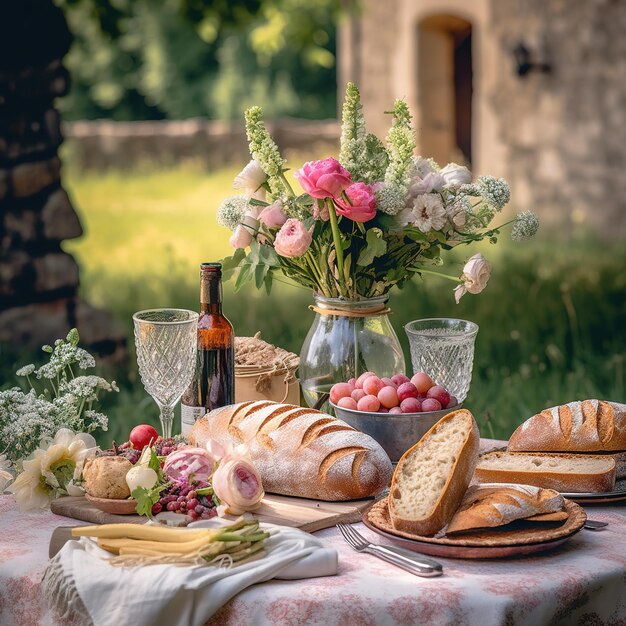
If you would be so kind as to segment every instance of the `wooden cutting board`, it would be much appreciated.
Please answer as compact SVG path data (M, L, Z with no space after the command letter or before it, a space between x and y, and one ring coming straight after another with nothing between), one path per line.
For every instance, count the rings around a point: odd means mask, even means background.
M334 526L338 523L353 523L361 520L362 511L372 503L372 499L343 502L330 502L270 494L266 494L259 508L253 514L263 522L299 528L306 531L311 532ZM83 497L66 496L52 501L51 508L53 513L75 519L99 524L112 523L143 523L147 518L136 515L117 515L101 511Z

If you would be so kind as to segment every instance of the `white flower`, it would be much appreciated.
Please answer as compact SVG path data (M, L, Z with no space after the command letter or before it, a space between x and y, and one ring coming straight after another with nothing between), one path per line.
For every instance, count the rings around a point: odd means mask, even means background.
M218 209L217 214L217 221L220 225L228 228L234 231L241 222L249 207L249 198L243 195L229 196L224 200Z
M467 219L467 215L471 209L471 206L468 200L465 196L459 196L454 201L454 202L447 207L447 214L450 221L456 228L461 228L465 226Z
M9 471L12 466L11 462L3 453L0 457L0 494L2 493L13 479L14 478L13 474Z
M498 178L491 176L480 176L477 184L479 193L488 205L499 212L510 200L510 192L508 184L503 178Z
M432 159L426 159L420 156L414 156L411 161L411 165L409 171L410 178L424 178L429 173L438 171L438 167Z
M467 167L459 165L455 163L450 163L440 171L441 176L445 179L445 187L452 189L457 189L462 185L471 183L472 175L470 171Z
M91 435L84 433L75 434L69 429L63 428L58 431L53 439L49 438L42 439L40 446L31 457L23 462L23 469L9 489L15 496L20 510L31 510L45 508L51 498L61 495L82 495L83 489L76 484L82 473L85 460L96 453L96 441Z
M489 262L485 259L480 252L471 257L464 266L460 279L464 282L455 288L455 297L457 304L465 293L479 294L486 286L490 276L492 268Z
M402 218L418 227L422 232L426 233L432 230L440 230L444 227L446 220L446 212L443 204L439 196L434 194L424 194L416 197L411 208L406 211L402 212Z
M411 195L415 197L416 196L429 193L442 189L446 181L438 172L429 172L421 179L415 179L411 181L410 190Z
M531 210L517 214L511 233L511 238L515 241L523 241L532 238L539 228L539 221L536 215Z
M235 178L233 185L235 189L243 189L247 195L258 200L265 201L266 190L260 187L266 181L267 176L256 159L252 159Z

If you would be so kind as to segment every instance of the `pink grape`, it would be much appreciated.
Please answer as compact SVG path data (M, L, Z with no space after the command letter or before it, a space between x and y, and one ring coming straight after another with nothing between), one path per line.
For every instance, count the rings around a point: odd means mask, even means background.
M418 394L418 389L410 382L405 382L398 387L397 392L398 397L400 402L408 398L417 398Z
M422 405L421 401L417 398L411 397L406 397L400 404L400 408L403 413L416 413L422 411Z
M389 410L386 408L381 406L378 411L378 413L389 413Z
M435 384L430 377L426 373L422 372L417 372L411 379L412 384L414 385L420 394L426 394L429 389Z
M422 403L422 409L424 412L437 411L442 409L441 403L437 400L433 398L425 398Z
M351 397L344 397L339 399L337 406L346 409L357 410L357 401ZM365 393L361 390L357 390L360 391L365 395Z
M394 386L385 386L379 391L377 396L382 406L388 409L398 406L399 402L398 394Z
M385 386L381 379L374 375L370 375L372 376L367 377L363 383L363 390L369 395L377 395L380 390Z
M338 400L341 398L350 396L353 390L351 386L347 383L338 383L333 385L330 391L330 399L333 404L337 404Z
M385 385L386 386L390 386L394 388L397 388L398 385L390 378L386 377L380 378Z
M402 414L402 409L398 406L394 407L393 406L390 410L389 408L389 414Z
M364 380L368 377L372 375L374 375L374 373L370 371L366 371L357 378L355 386L358 389L362 388Z
M454 396L450 396L450 400L446 408L449 408L457 406L459 403L458 399Z
M354 378L350 378L347 382L353 389L356 388L356 379Z
M357 406L358 411L372 412L377 412L380 407L380 402L376 395L366 395L358 401Z
M362 398L366 396L367 394L362 389L358 388L352 392L351 397L357 402Z
M410 382L410 378L405 375L406 374L399 373L391 377L391 379L396 386L398 387L402 384L408 382Z
M447 407L449 403L450 399L450 394L443 386L435 385L428 390L427 394L427 398L431 398L436 400L440 403L441 407Z

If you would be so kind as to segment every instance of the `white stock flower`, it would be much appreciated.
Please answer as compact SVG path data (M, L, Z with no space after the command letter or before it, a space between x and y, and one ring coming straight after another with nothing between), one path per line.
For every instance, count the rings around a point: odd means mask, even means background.
M490 264L481 253L477 253L468 260L463 269L463 272L460 278L463 282L454 289L455 299L458 304L462 296L466 293L478 294L483 291L487 284L493 267Z
M23 462L23 470L8 489L14 494L20 510L34 510L46 507L50 499L59 495L82 495L83 489L76 484L82 473L85 460L94 454L96 449L96 441L91 435L84 433L77 433L62 427L53 438L43 438L40 446L31 457Z
M265 201L266 190L260 187L266 181L267 176L256 159L252 159L234 179L233 187L236 189L243 189L247 195L258 200Z
M415 197L419 195L430 193L433 191L438 191L444 187L446 181L438 172L429 172L421 179L415 179L411 181L410 190L411 195Z
M472 177L471 171L467 167L459 165L455 163L449 163L440 171L440 175L444 178L446 187L452 189L457 189L462 185L471 183Z
M432 230L441 230L444 226L446 222L446 211L442 202L439 196L434 194L424 194L416 197L411 208L402 213L402 218L418 227L422 232L426 233Z
M11 462L4 453L0 457L0 494L2 493L13 479L14 477L10 470L12 466Z

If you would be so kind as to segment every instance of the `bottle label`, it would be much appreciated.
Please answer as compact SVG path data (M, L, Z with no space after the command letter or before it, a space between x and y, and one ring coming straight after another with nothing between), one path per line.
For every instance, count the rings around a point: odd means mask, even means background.
M191 430L196 420L202 417L207 413L207 409L203 407L190 406L185 404L181 404L181 433L186 436Z

